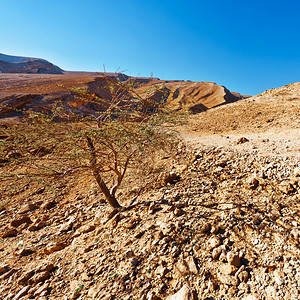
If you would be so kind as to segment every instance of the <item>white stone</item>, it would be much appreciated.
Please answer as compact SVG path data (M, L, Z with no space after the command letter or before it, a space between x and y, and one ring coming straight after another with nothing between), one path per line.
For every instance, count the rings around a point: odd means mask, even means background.
M166 300L194 300L193 292L191 288L186 284L175 294L166 298Z
M294 170L294 175L296 176L300 176L300 167L296 167Z

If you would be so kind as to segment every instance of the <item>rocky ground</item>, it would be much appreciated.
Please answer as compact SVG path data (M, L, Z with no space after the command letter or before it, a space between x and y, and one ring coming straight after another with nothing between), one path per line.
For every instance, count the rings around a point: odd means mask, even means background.
M0 215L0 294L3 299L162 299L300 299L300 233L299 202L300 198L299 125L299 98L297 93L292 94L295 100L291 100L288 90L278 96L267 93L254 101L250 99L211 110L195 117L181 131L184 139L175 152L177 158L167 158L165 164L169 166L168 172L147 187L133 203L134 192L138 189L133 182L125 188L120 200L125 209L118 211L108 208L92 177L77 177L73 175L53 183L55 194L37 184L25 185L22 189L7 196L9 183L1 184L2 204ZM245 115L230 121L238 125L234 128L228 122L230 114L238 114L239 109ZM9 171L10 165L4 164L1 171ZM259 108L263 112L253 119ZM273 116L274 122L266 122ZM224 119L226 109L229 115ZM266 111L266 106L274 108ZM290 136L286 135L290 126Z

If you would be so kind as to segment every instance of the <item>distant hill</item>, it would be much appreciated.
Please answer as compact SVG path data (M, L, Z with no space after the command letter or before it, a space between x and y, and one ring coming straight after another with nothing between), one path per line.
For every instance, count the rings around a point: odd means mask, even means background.
M35 58L27 57L12 56L3 54L0 53L0 73L14 73L37 74L63 74L63 70L44 59Z
M151 97L153 101L160 101L163 97L165 101L165 107L175 111L188 111L194 113L199 113L220 105L231 103L249 97L241 95L238 93L233 93L224 87L212 82L197 82L176 80L170 81L155 80L138 88L139 93L143 93L143 91L148 89L152 86L156 87L155 91Z
M212 134L230 134L238 132L249 135L255 133L261 133L265 135L268 132L278 133L283 131L290 132L297 129L299 137L300 127L300 82L284 85L286 86L271 89L255 96L209 110L196 117L193 125L199 134L209 135Z
M2 61L12 63L19 63L24 62L37 60L42 61L47 61L44 59L28 57L14 56L13 56L0 53L0 61Z
M165 81L158 78L146 77L133 77L120 73L84 72L65 71L54 65L45 59L6 55L0 53L0 88L0 118L21 114L15 109L33 110L37 111L51 109L51 106L58 100L62 100L65 106L69 109L78 114L94 114L102 108L83 102L72 90L73 87L87 88L89 92L110 100L109 89L102 77L104 75L113 78L122 82L131 79L135 82L136 91L141 94L152 92L151 99L156 102L163 102L164 106L171 110L198 113L205 111L213 107L234 102L248 97L237 93L233 93L224 87L212 82L197 82L177 80L171 80Z
M84 87L90 92L109 100L111 99L108 86L102 78L100 73L68 72L64 72L64 75L48 74L0 74L0 119L20 115L16 109L41 111L50 110L54 103L58 100L62 100L65 106L77 114L93 114L102 109L90 103L86 103L79 98L71 89L75 87ZM137 78L137 85L136 92L141 95L152 91L151 99L156 102L164 102L164 106L175 111L188 111L194 113L199 113L220 105L234 102L240 100L242 96L238 96L234 95L224 87L211 82L162 81L158 79L144 78ZM106 76L115 76L121 81L125 79L123 74L119 74L107 73Z

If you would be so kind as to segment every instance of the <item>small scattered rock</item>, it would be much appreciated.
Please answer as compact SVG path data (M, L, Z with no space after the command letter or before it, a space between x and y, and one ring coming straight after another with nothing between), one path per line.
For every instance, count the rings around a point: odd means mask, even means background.
M92 243L90 244L85 247L84 248L83 252L86 253L92 250L95 246L95 245L96 244Z
M155 275L156 274L162 278L165 277L165 276L169 271L166 267L160 266L159 265L155 271Z
M4 266L0 266L0 274L2 274L9 271L10 270L10 266L8 265L2 265Z
M191 274L192 273L196 275L198 274L198 270L196 265L195 260L192 256L188 256L190 257L187 257L185 261L186 261L188 268Z
M34 252L32 249L28 248L23 248L16 254L19 256L27 256L33 254Z
M278 286L282 286L284 283L284 278L283 280L284 275L283 273L279 271L275 271L274 274L274 279L276 283Z
M73 224L72 220L71 222L69 222L62 224L59 228L58 232L61 233L66 232L72 229Z
M225 284L231 286L238 286L239 282L239 280L235 277L234 276L220 273L219 272L218 277L219 281L223 284Z
M17 300L21 298L27 294L31 287L30 286L26 286L22 288L19 292L13 299L13 300Z
M220 266L220 270L223 274L232 275L236 273L238 269L238 268L230 264L225 264Z
M54 205L55 207L56 202L48 200L46 201L41 205L41 208L42 210L47 209L51 209Z
M155 201L151 202L148 208L148 210L149 214L153 214L155 212L156 206L155 202L153 202Z
M134 236L134 238L140 239L138 238L140 238L145 234L145 230L140 230L142 231L138 231Z
M200 225L198 229L200 233L205 233L210 231L211 229L211 224L209 223L205 223L201 225L201 227Z
M180 179L180 176L174 172L170 172L170 173L164 175L163 179L162 180L162 184L167 185L165 184L170 184L174 183Z
M217 289L217 285L216 282L215 282L211 280L210 279L207 285L207 289L212 292L216 290Z
M236 142L237 146L238 144L242 144L250 141L245 137L243 137L239 138Z
M127 250L125 253L125 257L128 258L130 258L134 256L134 254L132 250Z
M241 260L238 253L235 253L231 251L227 253L227 260L229 264L234 266L238 268L241 266Z
M36 195L41 194L45 191L45 187L40 187L42 188L39 188L34 191L29 195L32 196Z
M43 221L38 221L40 222L37 222L28 227L28 230L31 231L35 231L39 230L44 227L47 226L47 223Z
M24 205L20 208L19 213L20 214L24 214L32 211L36 209L38 207L34 204L32 203L28 203Z
M47 291L50 285L50 284L46 282L45 284L44 284L35 291L34 295L35 297L40 296Z
M216 260L218 259L223 250L219 247L215 248L214 248L212 252L212 258Z
M5 280L12 276L16 271L15 269L11 269L7 272L6 272L0 276L0 281L3 280Z
M273 286L267 286L265 290L265 291L267 295L267 300L276 299L276 288Z
M245 297L241 299L244 300L258 300L261 298L259 298L255 295L248 295Z
M158 300L158 298L153 291L150 291L147 293L146 300Z
M211 233L213 234L217 234L219 231L219 227L217 226L212 226L210 230Z
M73 291L70 297L70 299L74 300L78 298L80 295L80 290L77 290Z
M10 224L13 227L17 227L24 223L29 224L33 223L32 222L31 219L27 216L20 216L20 217L13 219Z
M35 272L42 272L46 271L51 272L54 268L55 267L53 263L45 263L47 264L42 264L38 266L35 270Z
M15 237L18 233L18 231L14 228L6 228L2 234L1 235L2 238L11 237Z
M29 279L29 283L31 284L36 283L34 284L45 281L50 275L50 272L48 271L43 271L45 272L41 272L34 275L34 276Z
M80 234L84 234L94 230L95 229L95 225L93 224L89 224L85 225L77 229L74 235L75 236L79 236Z
M215 236L211 237L208 241L208 246L210 250L211 250L219 246L220 244L221 246L221 242L220 238L216 237L218 236Z
M289 194L293 192L294 191L294 187L288 182L281 182L278 186L278 190L285 194Z
M181 216L184 212L183 211L181 208L176 208L174 211L174 215L177 217Z
M241 282L238 287L238 288L241 293L245 293L246 294L250 292L250 285L243 282Z
M57 242L55 243L51 243L45 248L45 252L46 254L50 254L54 252L59 251L63 249L67 246L65 243Z
M34 271L32 270L28 270L30 271L25 272L20 278L18 282L20 284L27 284L29 279L34 275Z
M300 177L300 167L296 167L294 170L294 174L296 177Z
M166 300L196 300L197 298L194 292L189 285L186 284L175 294L166 298Z
M253 177L249 178L247 182L249 189L254 190L258 188L259 184L259 180L257 178Z
M220 161L216 162L216 166L222 167L223 168L227 165L227 161L225 160Z
M241 265L241 266L235 274L235 276L239 276L238 275L245 270L245 265Z
M189 274L189 270L187 265L185 261L183 260L179 260L177 263L176 261L175 268L180 275L181 276L185 276Z
M138 260L137 258L133 257L130 262L131 262L131 265L136 266L137 266L139 261Z
M249 278L249 273L247 271L243 271L239 273L238 276L237 276L241 283L242 282L247 282Z
M130 229L134 229L136 227L137 223L135 220L128 220L124 225L125 228Z
M221 253L219 256L219 261L224 262L228 261L227 260L226 253L223 249Z
M295 228L291 230L291 234L293 238L297 240L299 243L300 239L300 229L296 228Z

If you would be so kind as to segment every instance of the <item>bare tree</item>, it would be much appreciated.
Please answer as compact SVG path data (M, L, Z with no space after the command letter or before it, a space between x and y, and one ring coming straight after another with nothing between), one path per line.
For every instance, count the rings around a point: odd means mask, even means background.
M169 121L167 113L160 109L160 103L153 103L150 98L151 93L147 93L143 96L137 94L133 80L120 81L114 77L103 76L103 94L89 93L86 89L74 89L75 96L81 99L85 106L93 107L84 116L77 113L69 106L62 102L58 102L49 112L28 112L22 123L0 128L2 136L7 137L0 142L0 150L4 158L12 159L23 166L20 171L9 174L2 174L3 179L13 176L17 179L24 177L39 178L57 176L63 176L76 171L87 171L92 173L108 204L115 208L121 207L116 194L122 183L129 169L143 169L142 161L149 155L159 150L165 150L171 147L176 139L176 134L165 125Z

